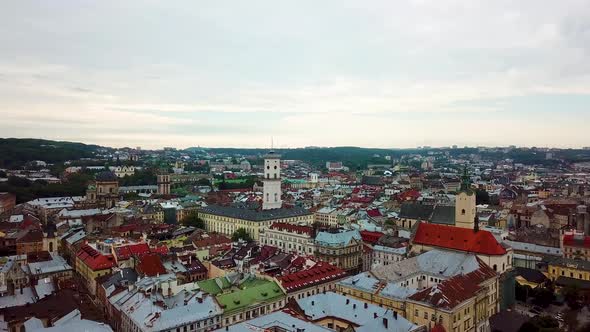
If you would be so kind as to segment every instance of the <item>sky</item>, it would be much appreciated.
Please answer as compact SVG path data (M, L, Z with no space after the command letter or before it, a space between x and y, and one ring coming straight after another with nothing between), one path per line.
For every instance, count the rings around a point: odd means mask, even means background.
M158 1L33 1L21 0L5 2L0 13L0 137L42 138L83 142L116 147L126 146L147 148L204 146L209 147L270 147L272 138L275 147L334 146L399 147L466 145L575 147L590 146L590 7L587 0L396 0L350 1L346 0Z

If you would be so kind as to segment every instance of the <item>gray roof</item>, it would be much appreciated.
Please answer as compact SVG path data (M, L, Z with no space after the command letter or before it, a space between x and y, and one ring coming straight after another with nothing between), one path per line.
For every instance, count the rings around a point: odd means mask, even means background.
M405 203L401 205L401 210L399 214L399 218L404 219L409 219L426 221L437 224L451 225L455 224L455 206L439 205L427 205L416 203Z
M430 223L449 225L455 225L455 206L440 206L436 205L434 209L430 218Z
M480 268L479 262L474 254L469 254L461 252L448 251L435 249L414 257L387 265L383 265L377 266L372 269L372 273L378 278L389 281L393 281L404 280L418 274L424 274L434 276L438 278L449 278L459 274L466 274L474 271Z
M434 208L432 205L426 205L414 203L403 203L399 214L399 218L404 219L428 220L429 220Z
M389 309L381 307L331 292L324 294L319 294L298 300L297 303L309 318L314 321L328 317L337 317L351 322L358 326L354 330L359 332L368 331L366 332L391 331L399 332L413 331L420 328L406 319L399 314L394 319L394 312ZM387 327L384 325L387 320Z
M216 331L228 331L232 332L247 331L266 330L277 326L281 331L294 332L302 331L309 332L332 332L333 330L325 328L302 319L294 317L282 311L278 311L244 322L230 326L228 330L222 329Z
M335 232L322 231L318 233L315 239L318 245L325 246L332 246L336 247L349 245L348 244L354 239L361 242L362 238L359 231L355 229L356 230L350 230Z
M98 173L97 173L95 177L96 181L101 182L113 182L118 181L118 179L116 175L113 172L109 171L103 171Z
M286 208L282 208L266 210L260 210L245 206L230 206L210 205L199 210L202 213L206 213L216 215L251 221L265 221L302 216L311 215L309 211L300 207Z

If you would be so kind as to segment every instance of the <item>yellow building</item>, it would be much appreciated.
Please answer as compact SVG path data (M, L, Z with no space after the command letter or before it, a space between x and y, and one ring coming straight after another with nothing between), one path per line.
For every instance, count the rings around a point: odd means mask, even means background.
M585 281L590 281L590 262L586 261L569 259L567 258L559 258L552 261L548 264L548 277L553 281L558 281L558 279L566 279L564 278L575 279Z
M472 264L468 261L478 260L479 268L465 274L459 273L455 275L447 276L432 272L427 269L419 271L409 271L409 267L413 265L420 266L424 260L400 264L404 271L392 272L391 278L382 278L379 273L362 273L343 280L337 284L337 291L348 296L370 303L394 310L414 324L423 325L430 329L436 324L441 325L447 331L460 332L489 330L489 317L498 312L499 308L499 274L473 255L458 268L456 264L459 260L446 261L445 266L453 266L459 271L463 271ZM431 266L432 262L425 265Z
M306 210L298 207L263 210L258 210L247 207L211 205L203 208L199 211L199 217L204 221L207 232L216 232L230 236L239 228L244 228L254 240L258 241L260 232L263 227L267 227L276 222L304 224L309 224L313 223L313 214Z
M116 264L114 257L111 255L105 255L101 253L87 244L86 244L81 247L76 256L75 265L76 272L86 281L88 289L92 295L96 294L97 287L96 278L110 274L112 269Z

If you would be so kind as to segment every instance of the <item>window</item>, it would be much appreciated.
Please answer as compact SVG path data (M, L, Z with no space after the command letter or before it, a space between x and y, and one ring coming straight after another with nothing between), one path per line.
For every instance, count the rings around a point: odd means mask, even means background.
M419 316L419 312L416 308L415 312L415 316L418 317Z
M428 313L426 312L424 312L424 319L428 319Z
M465 209L462 209L461 214L464 215L465 215L466 211Z

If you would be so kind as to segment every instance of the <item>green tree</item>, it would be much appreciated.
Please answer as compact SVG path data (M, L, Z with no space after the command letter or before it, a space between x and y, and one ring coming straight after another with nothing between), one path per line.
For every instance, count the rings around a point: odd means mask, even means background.
M534 317L527 322L526 322L520 327L519 332L555 332L559 331L559 322L555 318L545 315L541 315L543 316L538 316Z
M189 226L204 229L204 221L199 217L197 212L193 211L183 218L182 223L185 226Z
M490 198L489 194L486 190L478 189L476 191L476 204L490 204Z
M251 242L253 240L252 239L249 233L243 228L239 228L233 233L232 237L232 241L237 241L242 240L247 242Z

